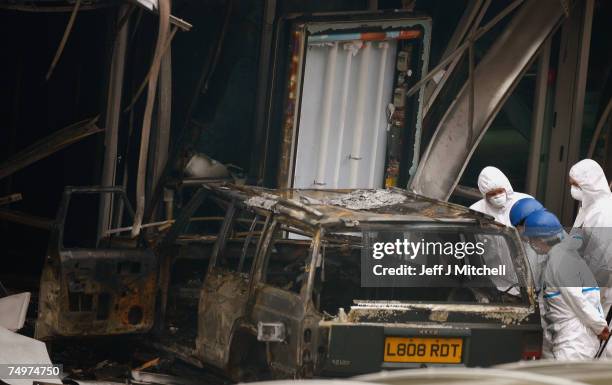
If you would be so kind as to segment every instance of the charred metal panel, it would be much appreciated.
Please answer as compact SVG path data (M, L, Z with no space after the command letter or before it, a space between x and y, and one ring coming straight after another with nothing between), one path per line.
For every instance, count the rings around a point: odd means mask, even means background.
M225 271L221 269L213 268L208 274L201 292L198 313L198 334L196 346L199 355L203 361L221 368L227 367L229 360L230 348L236 323L244 314L248 297L248 274Z
M277 288L265 285L260 287L256 292L255 303L251 314L251 318L259 322L280 322L285 325L287 332L286 340L283 342L269 343L269 363L272 371L279 377L294 377L298 375L303 361L302 341L303 327L302 323L305 313L305 307L304 303L299 295Z
M36 333L37 339L56 335L63 336L104 335L149 331L153 324L155 305L157 277L157 262L153 251L135 250L126 251L102 250L96 252L75 250L62 252L58 260L51 260L45 265L41 282L39 318L37 324Z
M495 324L500 328L511 325L515 326L525 324L529 325L538 323L539 315L536 308L524 306L509 306L442 303L440 304L413 303L386 305L381 304L373 305L354 306L348 314L349 322L384 323L430 322L447 323Z

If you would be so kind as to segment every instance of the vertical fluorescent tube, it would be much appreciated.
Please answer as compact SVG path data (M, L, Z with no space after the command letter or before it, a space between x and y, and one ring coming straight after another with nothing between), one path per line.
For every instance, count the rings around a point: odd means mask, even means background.
M377 161L378 159L379 137L380 132L383 126L379 126L383 107L383 92L385 81L387 54L389 43L387 42L382 42L378 45L381 50L381 54L378 78L378 86L376 98L376 107L375 118L373 128L373 133L372 144L373 148L370 162L369 183L368 187L373 188L377 187L374 180L376 172L376 168L380 166Z
M338 188L341 164L341 160L343 156L343 146L344 134L346 123L346 118L348 99L348 95L352 58L355 52L358 48L354 43L348 43L343 46L346 51L347 56L344 69L344 76L342 86L341 105L338 132L339 137L338 140L339 145L337 150L334 171L334 177L333 188Z
M358 169L360 165L362 157L361 154L362 136L363 132L365 115L365 101L368 85L368 76L371 53L371 42L365 42L363 51L363 55L360 68L358 83L356 110L357 115L353 135L352 151L349 157L350 159L350 176L349 183L350 187L357 187L358 181Z
M332 98L334 90L337 57L338 51L338 43L333 43L333 45L329 51L327 60L326 73L326 80L322 99L321 130L319 138L319 150L318 167L315 181L314 182L315 187L326 185L325 178L325 169L327 165L328 146L332 104Z

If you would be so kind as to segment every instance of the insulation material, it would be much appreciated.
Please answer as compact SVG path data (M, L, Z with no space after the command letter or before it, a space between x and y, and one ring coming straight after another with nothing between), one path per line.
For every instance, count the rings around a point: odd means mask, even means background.
M393 192L389 190L356 190L336 198L326 200L325 203L331 205L343 207L353 210L365 210L389 206L399 204L405 201L407 198L404 194Z
M322 42L309 40L307 51L302 93L294 181L294 188L373 188L382 187L385 161L386 129L387 125L386 108L392 97L392 89L397 40L373 41L340 41L334 40Z
M0 298L0 326L12 331L16 331L22 328L25 322L26 315L31 295L28 291L21 293Z

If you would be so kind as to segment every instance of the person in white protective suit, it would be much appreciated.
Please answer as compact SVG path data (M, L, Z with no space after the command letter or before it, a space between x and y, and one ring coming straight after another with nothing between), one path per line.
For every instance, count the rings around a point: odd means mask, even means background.
M571 192L572 197L580 202L580 208L574 223L572 233L580 235L583 239L582 255L594 274L599 284L602 288L602 304L606 315L612 304L612 193L603 170L598 163L590 159L584 159L573 166L569 172Z
M514 191L507 177L497 167L488 166L483 169L479 175L478 180L478 187L483 197L484 198L470 206L470 209L491 215L499 222L507 226L511 225L509 215L513 204L519 200L525 198L531 198L529 194L519 193Z
M563 228L555 215L543 209L528 216L525 222L524 234L533 248L537 253L550 255L542 276L544 304L547 328L551 337L553 358L561 360L584 360L594 358L600 346L600 341L606 340L610 334L602 309L599 296L599 289L590 270L578 252L581 241L564 235Z
M533 213L544 209L543 205L535 199L531 198L523 198L515 203L512 207L510 213L510 217L511 225L516 228L521 236L532 274L535 293L537 297L540 311L540 316L543 332L542 359L553 358L552 349L552 339L551 334L548 330L548 326L546 322L544 300L542 290L542 277L548 258L548 254L539 254L533 249L524 235L524 226L526 218Z

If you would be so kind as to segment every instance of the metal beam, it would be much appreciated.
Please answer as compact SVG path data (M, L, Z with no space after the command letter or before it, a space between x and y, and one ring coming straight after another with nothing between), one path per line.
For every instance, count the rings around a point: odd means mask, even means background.
M468 128L469 90L466 84L441 120L422 158L415 174L409 183L409 188L423 195L446 200L455 188L473 152L505 101L526 69L531 63L539 48L564 16L563 10L558 0L528 0L521 6L498 38L474 70L475 99L473 120L474 124L473 140L469 142Z
M170 142L171 120L172 88L172 73L171 46L168 46L163 55L160 66L158 83L157 104L156 110L157 116L153 129L149 153L150 160L147 174L151 176L146 185L146 192L147 196L151 196L160 182L168 159L169 146ZM159 204L163 202L158 201L156 207L152 207L152 218L160 218L163 212L159 211Z
M139 236L143 219L147 194L146 193L146 183L150 135L153 109L154 107L161 62L165 48L166 43L169 45L171 41L171 36L169 19L171 4L171 0L159 0L159 26L157 32L157 39L148 78L146 102L143 113L138 164L136 176L136 207L132 232L132 237Z
M545 199L545 206L551 211L558 215L564 225L572 225L576 202L569 195L568 174L569 168L579 160L586 81L594 0L587 0L579 3L571 9L569 17L562 27L557 80L556 85L554 111L554 119L550 144Z
M22 200L22 195L19 193L14 193L9 195L1 197L0 198L0 206L5 205L16 202Z
M167 48L161 62L159 78L158 103L156 133L155 148L152 163L152 186L157 186L163 173L168 157L169 144L170 140L171 120L172 90L172 72L171 47Z
M469 41L465 41L444 59L437 64L434 68L427 73L406 92L406 96L411 96L423 88L422 87L460 55L461 55L473 44ZM472 41L476 41L492 28L501 20L517 8L525 0L515 0L486 24L482 27L477 29L474 33L471 39Z
M595 152L596 147L602 131L612 111L612 97L608 102L602 114L599 118L597 122L595 130L591 140L587 154L587 158L592 158Z
M61 56L73 27L77 15L80 7L81 0L76 0L74 7L67 24L63 35L58 47L55 53L49 68L46 74L45 78L48 82Z
M269 82L271 71L270 65L271 59L273 39L274 25L276 14L277 0L265 0L264 7L260 42L257 85L257 97L255 103L254 133L253 138L254 142L253 149L251 156L251 167L249 171L251 179L258 184L263 181L263 177L265 173L265 169L267 146L266 118L269 114L268 102L270 97Z
M0 179L8 176L60 150L93 134L104 131L96 126L97 117L94 118L81 121L59 130L40 140L0 164Z
M110 69L109 81L105 119L106 134L105 135L105 149L101 183L102 186L114 186L116 182L117 148L119 133L119 125L120 121L125 60L127 46L129 25L129 20L126 20L118 31L114 43ZM98 230L99 238L107 230L111 227L112 204L113 200L112 194L101 194L98 224ZM129 5L123 5L119 10L116 19L118 23L129 11Z
M491 1L487 0L483 8L484 0L470 0L462 16L441 57L441 61L449 57L459 46L467 35L472 33L479 25ZM426 115L441 90L461 58L459 54L454 60L449 63L447 68L441 70L425 85L423 114Z
M526 192L535 197L537 196L540 165L540 159L542 151L542 139L546 115L550 56L551 44L551 38L548 38L542 47L539 54L533 112L532 117L530 146L527 173L526 188Z
M53 219L41 217L25 213L18 211L6 209L0 209L0 221L4 221L22 224L28 226L46 230L50 230L54 226L54 221Z

